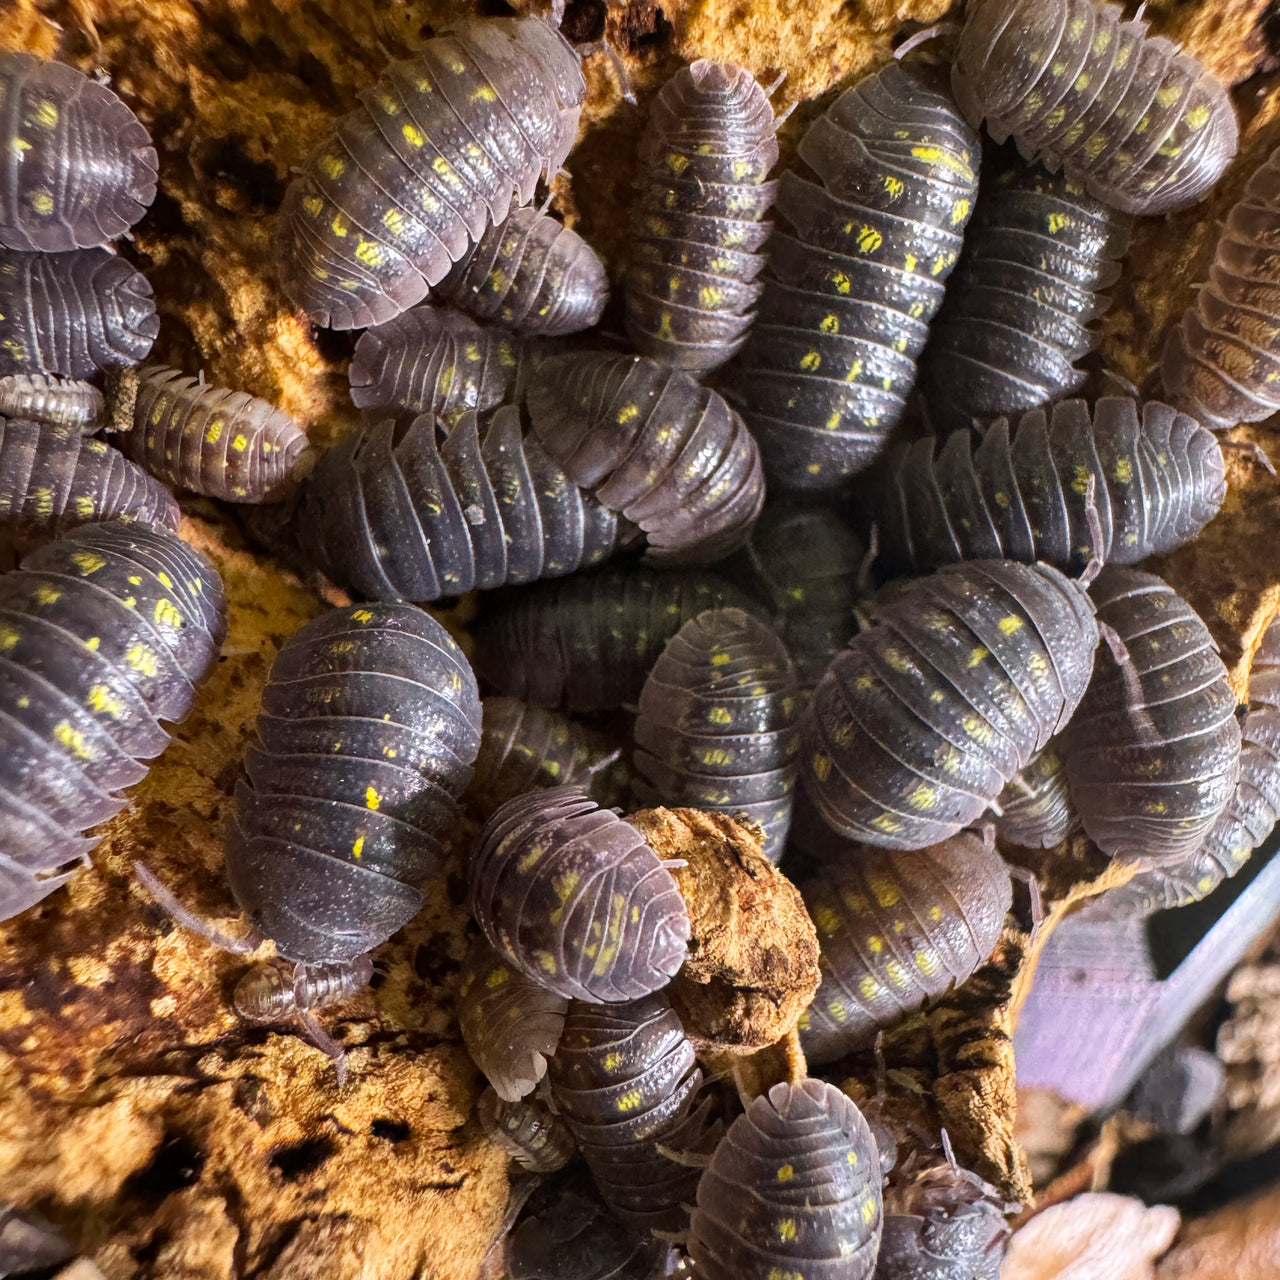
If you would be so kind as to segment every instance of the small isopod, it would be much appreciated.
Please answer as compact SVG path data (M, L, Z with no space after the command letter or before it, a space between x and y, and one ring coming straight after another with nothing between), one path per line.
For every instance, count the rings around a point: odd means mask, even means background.
M1124 22L1120 6L1090 0L977 0L969 5L952 69L952 88L966 116L975 126L985 118L987 131L998 144L1012 136L1022 154L1085 184L1094 197L1131 214L1159 215L1195 202L1213 186L1237 151L1238 126L1226 89L1203 65L1166 38L1146 36L1147 24L1139 18Z
M762 287L755 280L765 261L761 253L771 229L765 218L778 184L766 180L778 157L777 126L767 95L748 71L732 63L701 59L675 73L655 98L639 150L639 193L632 212L632 244L626 284L626 328L637 350L659 362L702 374L732 358L745 341Z
M73 426L87 433L99 430L104 401L102 393L90 383L42 374L14 374L0 378L0 418L21 419L54 426Z
M484 1090L476 1107L486 1136L531 1173L547 1174L563 1168L576 1155L576 1145L572 1135L562 1120L544 1104L534 1099L522 1099L511 1103L504 1100L491 1088Z
M1026 848L1053 848L1080 827L1079 819L1072 804L1061 754L1056 744L1052 742L1029 762L1006 786L997 799L993 821L999 839Z

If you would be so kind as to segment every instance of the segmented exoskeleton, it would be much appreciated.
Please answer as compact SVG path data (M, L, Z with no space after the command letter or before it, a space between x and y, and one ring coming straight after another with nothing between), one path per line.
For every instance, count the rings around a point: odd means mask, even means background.
M1106 207L1069 178L1011 158L987 175L943 304L934 321L920 368L920 384L934 429L961 428L981 419L1026 411L1078 391L1087 377L1075 364L1098 344L1091 325L1110 305L1101 292L1118 279L1133 219Z
M1000 839L1025 848L1052 848L1080 827L1079 819L1072 804L1061 754L1056 744L1052 743L1036 755L1002 790L994 806L994 827Z
M699 1280L742 1280L744 1276L839 1277L843 1280L868 1280L874 1270L882 1232L880 1166L875 1141L858 1108L834 1086L812 1078L794 1084L780 1083L758 1098L729 1126L698 1186L688 1245Z
M782 643L769 626L739 609L717 609L704 612L681 627L657 659L641 693L635 729L634 789L640 804L695 808L734 815L745 812L761 829L763 854L776 864L782 854L790 819L799 745L799 707L794 669Z
M55 375L29 374L14 374L0 378L0 418L22 419L55 426L73 426L87 433L98 431L104 404L103 393L90 383L62 378Z
M682 370L665 368L650 359L599 352L580 352L549 356L535 365L526 396L532 431L574 482L590 490L605 507L619 512L647 533L649 560L665 564L712 563L742 545L763 505L765 492L759 448L741 419L718 394L703 387Z
M481 439L474 415L466 415L439 445L435 420L423 415L403 430L388 421L352 435L323 455L305 484L298 522L303 551L337 584L366 599L425 601L570 573L603 562L620 544L620 523L615 515L570 480L534 438L522 436L519 411L508 405L494 413Z
M632 214L632 243L626 283L626 328L637 350L663 363L701 374L730 359L744 343L762 287L756 282L771 224L763 219L774 199L777 184L766 180L778 157L775 116L764 91L747 70L734 64L701 59L675 73L655 98L639 150L639 193Z
M546 988L567 998L599 1003L633 1000L666 985L685 959L691 922L674 878L640 833L610 810L600 809L580 787L565 786L530 792L498 808L486 825L480 846L469 867L471 910L497 954Z
M1092 195L1116 208L1135 214L1159 214L1192 203L1209 191L1236 152L1238 129L1227 90L1205 67L1166 38L1145 36L1147 25L1141 18L1124 22L1120 6L1086 0L972 0L952 67L952 88L966 116L975 126L985 118L987 131L999 143L1012 136L1022 154L1085 183Z
M640 568L573 577L563 582L550 582L510 594L474 627L477 672L495 691L522 698L535 705L577 711L607 710L634 703L661 649L685 622L711 607L730 606L754 611L757 607L739 590L712 573L698 571L662 572Z
M340 329L383 323L416 303L464 257L490 224L506 217L513 202L530 203L540 174L555 175L574 141L585 88L579 56L549 21L535 16L467 21L448 34L429 39L411 60L392 63L379 81L360 95L362 106L339 119L334 133L314 150L287 190L278 218L277 242L283 291L318 324Z
M121 427L116 437L123 453L166 483L210 497L238 503L259 503L282 499L289 485L292 471L307 446L307 436L294 420L269 402L240 391L213 386L168 367L156 365L121 374L113 381Z
M1271 416L1280 406L1280 262L1274 247L1280 240L1280 153L1277 149L1252 175L1239 202L1230 211L1217 244L1209 277L1165 343L1161 367L1163 385L1171 401L1213 430L1227 430L1242 422L1256 422Z
M536 788L564 785L580 786L600 807L609 808L621 800L627 788L630 771L607 734L557 712L527 704L519 699L494 695L483 699L483 733L474 776L467 795L487 816L500 805Z
M51 374L76 379L89 378L100 369L137 364L147 357L160 328L149 282L128 263L103 247L55 254L29 253L0 250L0 374Z
M121 519L177 531L180 515L176 502L162 486L114 448L100 440L85 437L78 425L43 425L28 421L0 419L0 569L11 567L15 558L76 526L95 520Z
M710 1098L694 1106L703 1073L695 1065L694 1049L664 994L656 993L624 1004L590 1005L575 1001L570 1007L562 1039L548 1070L552 1099L574 1135L601 1194L612 1211L626 1224L666 1231L683 1230L701 1170L676 1161L672 1155L705 1148L715 1135L709 1122Z
M426 414L451 427L470 409L482 414L503 402L515 378L519 355L518 340L505 330L482 327L457 310L423 304L383 324L366 330L357 342L349 370L352 402L372 415L410 419Z
M1231 798L1198 849L1184 862L1138 873L1132 880L1102 897L1098 907L1116 915L1145 914L1202 900L1225 879L1235 875L1270 834L1280 814L1280 624L1273 621L1255 652L1249 674L1249 707L1241 728L1242 741L1239 777Z
M576 1154L576 1144L565 1123L544 1104L531 1098L507 1103L491 1087L482 1093L476 1108L487 1137L531 1173L547 1174L563 1168Z
M1063 740L1063 754L1072 799L1086 833L1103 852L1156 865L1184 860L1195 852L1234 793L1240 766L1241 734L1225 667L1207 628L1191 607L1157 576L1126 568L1105 570L1090 589L1100 619L1117 633L1128 655L1122 663L1109 651L1099 651L1089 688Z
M529 207L513 209L507 218L486 231L474 249L437 288L434 294L476 317L525 333L543 336L563 335L595 326L610 295L604 266L587 241L556 219Z
M819 182L790 170L782 172L775 209L782 218L770 241L764 292L755 326L727 378L760 445L770 485L785 489L832 489L872 462L903 413L932 317L943 300L943 283L955 264L977 189L978 142L952 102L917 72L894 63L852 87L810 126L797 151Z
M457 1005L459 1024L467 1049L500 1098L513 1103L532 1091L545 1074L547 1062L559 1041L569 1000L533 980L498 955L483 937L472 945L463 962Z
M0 51L1 151L7 160L0 168L0 245L10 249L48 253L102 245L122 236L140 219L155 197L158 162L149 134L133 112L111 89L72 67L14 51Z
M480 735L480 706L474 679L459 647L428 614L406 605L375 604L328 611L302 628L279 650L269 674L257 723L258 743L248 749L228 835L227 876L237 901L259 931L274 941L281 956L309 965L350 962L380 944L422 908L423 889L438 870L457 823L457 798L468 782Z
M0 575L0 920L14 916L58 889L85 861L96 840L82 834L119 811L127 802L120 792L146 776L146 762L163 751L170 738L159 721L181 722L191 710L197 684L215 662L225 629L225 606L220 578L209 561L166 529L110 521L78 528L27 556L20 569Z
M1012 903L1012 888L1008 870L990 841L965 831L933 847L903 852L852 845L826 861L799 885L809 913L816 925L821 953L822 984L800 1023L802 1044L809 1063L823 1065L874 1042L877 1032L967 979L990 957Z
M920 439L895 463L889 483L881 487L876 523L886 567L899 574L918 574L958 560L996 558L1047 562L1067 572L1080 572L1094 556L1115 564L1131 564L1189 542L1217 512L1226 494L1222 452L1213 435L1187 416L1154 401L1141 405L1127 396L1098 399L1092 417L1084 400L1072 400L1024 414L1012 428L1005 418L994 422L975 449L973 432L963 429L948 436L937 451L934 438Z
M800 773L810 797L830 828L852 839L896 849L919 849L943 840L977 819L1004 786L1071 717L1088 685L1098 638L1093 606L1084 588L1047 564L1024 565L1008 561L976 561L946 567L909 585L891 602L871 611L871 624L833 662L813 694Z

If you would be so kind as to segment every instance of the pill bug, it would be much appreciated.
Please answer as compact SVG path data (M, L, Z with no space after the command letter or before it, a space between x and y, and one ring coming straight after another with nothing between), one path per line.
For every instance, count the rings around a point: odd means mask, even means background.
M519 410L509 405L495 412L481 438L474 414L467 414L439 445L435 421L423 415L403 430L388 421L349 436L320 459L304 486L297 524L303 550L335 583L364 598L424 601L548 577L562 576L605 561L625 535L616 516L568 479L535 438L522 435Z
M995 1189L968 1170L948 1162L921 1167L910 1177L891 1180L884 1192L884 1224L875 1280L997 1280L1011 1233L1005 1214L1012 1207L1005 1204Z
M757 320L746 343L726 377L761 448L770 486L781 489L832 489L872 462L904 411L931 320L942 301L944 282L955 264L977 189L978 141L947 96L933 88L923 74L894 63L849 89L807 131L797 151L818 182L796 171L783 171L775 208L781 220L773 232Z
M849 845L799 885L818 933L822 982L811 1006L801 1017L801 1038L808 1062L821 1066L874 1042L877 1032L968 979L992 954L1013 899L1009 871L990 841L965 831L927 849L900 851Z
M514 208L504 220L487 229L468 258L462 259L434 294L476 317L533 335L558 336L589 328L599 321L610 292L604 266L584 238L555 219L530 207Z
M1110 651L1099 655L1089 688L1062 744L1071 798L1087 835L1103 852L1154 863L1184 859L1196 851L1233 794L1239 771L1241 735L1226 671L1208 629L1194 611L1157 576L1131 569L1106 569L1090 590L1100 621L1114 630L1127 650L1127 661L1117 662Z
M1131 214L1160 214L1195 202L1211 188L1237 151L1237 122L1226 89L1200 63L1163 37L1148 37L1144 20L1123 21L1120 6L1084 0L980 0L969 5L952 67L952 88L965 115L975 126L985 118L987 132L999 144L1011 135L1024 155L1085 184L1092 196Z
M89 520L123 519L177 531L180 515L176 502L164 488L114 448L99 440L85 437L79 427L43 425L28 421L0 419L0 568L11 567L15 557Z
M1170 332L1163 351L1161 369L1163 385L1171 401L1213 430L1228 430L1243 422L1254 422L1270 417L1280 406L1280 348L1275 317L1280 313L1280 266L1273 249L1280 223L1280 153L1278 149L1253 173L1239 202L1231 209L1217 244L1207 283L1197 290L1193 303Z
M478 1115L487 1136L509 1156L530 1172L541 1174L552 1173L564 1167L576 1153L576 1145L572 1135L563 1121L542 1103L532 1099L523 1099L512 1102L504 1101L491 1087L482 1093L477 1106Z
M808 718L800 772L809 796L829 827L849 838L892 848L920 848L940 842L977 819L1004 786L1072 715L1088 686L1098 635L1091 601L1083 588L1047 564L1024 565L1008 561L976 561L947 567L910 585L892 602L871 610L871 624L834 660L815 691Z
M1140 872L1126 884L1105 894L1098 905L1117 917L1145 914L1202 900L1225 879L1235 875L1271 832L1280 813L1280 626L1273 620L1254 655L1249 675L1248 710L1241 727L1242 741L1239 778L1230 800L1199 848L1182 863Z
M584 1195L578 1186L556 1187L552 1201L531 1206L506 1242L506 1263L509 1280L649 1280L661 1273L668 1245L649 1233L636 1232L620 1223L597 1198Z
M80 527L29 554L19 569L0 576L0 855L0 919L11 918L56 890L82 865L96 841L82 833L118 812L127 802L121 792L146 776L146 762L164 750L169 738L159 721L181 722L192 708L196 684L215 662L225 629L223 587L210 562L165 529L106 521Z
M715 1126L711 1121L712 1098L696 1099L702 1079L691 1044L664 994L654 993L631 1002L609 1005L571 1004L561 1041L548 1070L552 1099L573 1134L603 1199L616 1216L629 1226L675 1232L685 1228L700 1170L678 1161L671 1154L697 1151L715 1139Z
M632 244L626 282L626 330L637 350L663 363L703 374L730 359L744 343L762 286L756 283L771 225L764 218L776 194L776 183L766 180L778 157L777 126L767 95L749 72L735 64L701 59L671 76L654 100L638 154L640 174L632 218Z
M483 699L483 733L474 776L467 794L487 816L505 802L534 789L564 785L580 786L600 807L610 807L622 799L629 780L629 768L620 758L620 750L605 733L562 714L530 705L517 698L490 696Z
M739 1280L743 1276L838 1277L843 1280L868 1280L874 1270L883 1227L878 1153L871 1132L856 1106L832 1084L806 1078L796 1084L780 1083L752 1102L746 1113L736 1118L716 1150L698 1187L688 1246L699 1280Z
M1052 743L1037 755L1002 789L995 806L994 826L999 839L1024 848L1052 848L1079 828L1079 819L1071 802L1063 761L1056 744Z
M562 582L543 583L508 595L474 626L476 673L499 693L520 697L535 705L581 712L607 710L636 703L648 673L666 643L686 621L708 608L723 606L756 609L746 595L716 575L703 571L662 572L640 568L578 576Z
M840 516L832 509L769 501L737 560L726 568L735 581L762 597L771 610L770 620L793 661L800 691L811 692L832 659L853 636L858 574L866 556L866 547Z
M332 610L306 624L282 646L270 670L257 723L258 740L245 755L245 776L237 782L226 856L228 878L235 898L260 934L274 940L281 956L310 966L351 962L382 942L422 908L424 887L435 876L458 821L457 798L468 781L480 734L480 706L474 678L460 649L437 622L421 611L405 605L373 604Z
M592 491L601 503L637 524L648 536L647 558L665 564L712 563L740 547L763 506L765 491L759 448L741 419L718 394L703 387L682 370L668 369L647 358L596 352L577 352L547 356L531 372L526 401L532 431L574 482Z
M50 253L103 245L123 235L140 219L155 197L158 160L148 132L135 115L111 89L72 67L19 52L0 51L0 99L4 104L4 125L0 145L11 158L0 178L0 245L10 249Z
M790 820L799 741L798 700L794 669L782 643L768 625L735 608L706 611L682 626L657 659L641 693L635 729L634 790L640 804L689 807L734 815L745 812L762 830L764 855L776 863L781 856Z
M483 327L457 310L423 304L361 334L348 371L353 404L382 417L400 416L410 419L426 414L452 427L468 409L483 414L504 401L515 379L519 355L518 341L504 330Z
M146 358L160 329L150 284L136 269L107 249L95 248L56 254L30 254L0 249L0 374L52 374L75 379L90 378L100 369L137 364Z
M947 296L932 325L920 369L920 384L934 428L953 429L968 425L972 419L1022 412L1078 391L1087 377L1076 363L1097 345L1098 337L1089 327L1110 305L1101 292L1118 279L1133 220L1106 207L1069 178L1013 159L985 178L958 265L947 286Z
M114 380L119 420L126 425L116 435L122 452L164 482L203 495L241 504L280 500L289 484L291 472L306 447L308 438L294 420L269 402L240 391L214 386L165 366L153 365L136 372L129 370Z
M675 879L638 831L611 811L599 808L580 787L563 786L532 792L501 806L490 819L469 868L471 912L500 957L555 993L571 999L599 1002L632 1000L665 986L684 961L690 930L689 917Z
M238 982L233 993L233 1005L240 1016L255 1022L281 1022L290 1020L297 1012L327 1007L342 1003L367 985L373 974L372 959L366 955L349 962L303 965L278 957L253 967Z
M98 430L104 403L103 394L90 383L41 374L15 374L0 378L0 418L21 419L56 426L73 426L87 433Z
M465 21L450 33L429 39L411 60L392 63L379 81L360 95L362 105L339 120L333 133L312 152L286 191L276 226L282 290L318 324L341 330L383 323L424 298L482 236L488 224L506 217L513 201L530 203L539 176L556 174L574 141L585 88L579 56L555 28L541 17Z
M1213 435L1189 417L1155 401L1140 405L1128 397L1099 398L1091 415L1085 400L1071 400L1025 413L1012 428L1006 419L997 419L974 449L974 433L963 429L948 435L936 451L934 439L918 440L894 464L888 482L880 486L876 522L882 541L883 562L892 572L918 574L959 559L997 558L1047 562L1067 572L1080 572L1095 554L1109 563L1128 564L1172 550L1193 538L1217 512L1226 494L1222 453ZM1099 546L1091 525L1095 516L1102 532Z
M457 1005L460 1028L469 1053L502 1100L514 1102L531 1092L546 1073L546 1063L559 1042L568 1001L504 961L482 937L473 944L463 961Z

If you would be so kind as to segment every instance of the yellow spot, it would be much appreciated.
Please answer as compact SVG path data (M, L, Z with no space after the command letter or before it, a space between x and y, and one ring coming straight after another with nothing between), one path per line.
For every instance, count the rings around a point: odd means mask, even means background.
M869 886L879 906L886 908L893 907L900 899L900 893L897 885L892 881L883 877L874 877L869 880Z
M1087 72L1082 72L1077 78L1074 84L1074 88L1077 92L1082 91L1088 87L1090 83L1090 77Z
M935 952L926 949L916 952L914 959L916 967L927 976L931 976L939 969L939 959Z
M1102 54L1107 48L1110 42L1111 36L1111 28L1105 28L1096 32L1091 45L1091 50L1096 55Z
M0 627L0 652L6 652L12 649L18 642L20 638L20 633L15 629L8 626Z
M883 653L884 659L893 670L901 674L906 674L912 670L912 666L909 660L897 648L886 648Z
M343 217L339 214L334 217L331 224L331 228L334 235L340 238L345 238L348 233L348 228Z
M867 975L862 978L859 983L859 992L862 997L867 1000L875 999L881 992L882 988L878 981L874 977Z
M731 654L721 651L712 655L711 660L713 666L722 666L728 664L731 660Z
M971 202L967 199L961 199L956 201L952 208L950 217L951 225L956 226L963 222L969 215L971 207Z
M78 757L85 760L90 760L94 758L94 753L86 745L83 735L65 720L59 722L52 731L53 738L61 745L69 750Z
M897 960L890 960L885 966L885 973L893 985L900 988L906 986L909 980L906 972Z
M361 240L358 244L354 255L367 265L374 267L381 266L385 259L385 255L381 247L375 241Z
M781 1240L787 1242L794 1241L796 1237L797 1231L796 1223L794 1219L787 1218L779 1221L778 1226L778 1235Z
M790 1163L779 1167L776 1173L776 1180L781 1183L785 1183L791 1180L794 1176L794 1168Z
M869 1224L874 1219L876 1212L876 1205L873 1197L869 1196L863 1200L861 1211L861 1216L865 1224Z
M154 678L158 670L158 661L157 654L148 646L139 643L132 646L125 656L125 662L131 669L148 678Z
M402 126L402 135L407 143L412 147L416 149L423 147L425 142L425 138L421 131L411 123L407 123Z
M392 207L385 212L382 219L383 224L395 235L399 235L403 233L405 222L403 214L400 210Z
M689 157L675 152L667 154L666 161L668 166L676 176L681 175L689 165L690 161Z
M1132 481L1133 475L1132 463L1128 459L1120 458L1117 462L1113 472L1113 479L1119 483L1126 484Z
M829 776L831 768L831 762L828 756L821 753L815 753L812 760L812 767L814 773L820 781L825 782Z
M331 180L336 180L344 173L346 166L342 158L334 154L327 154L319 161L322 172Z
M322 198L315 195L304 198L303 203L304 212L313 218L319 217L322 213L324 209L324 202Z
M731 723L732 719L731 713L727 708L721 707L713 707L708 714L708 718L711 723L721 725L727 725Z
M879 935L872 935L867 938L867 944L870 951L874 954L878 954L884 949L884 939Z
M369 610L361 609L357 609L350 615L352 620L362 624L368 623L372 621L374 616Z
M1199 104L1184 114L1184 122L1191 130L1199 130L1210 120L1211 112L1208 106L1204 104Z
M982 646L977 646L971 652L966 666L970 669L977 667L989 654L989 650Z
M37 103L33 118L34 123L49 130L57 126L59 116L58 108L54 102L44 99Z
M159 626L175 628L181 628L184 622L182 614L176 606L169 600L161 599L156 602L153 612L153 620Z
M1062 212L1051 212L1047 218L1047 226L1050 233L1056 235L1065 227L1074 226L1074 221L1069 214Z
M905 184L899 179L890 175L885 175L882 180L885 189L892 199L896 199L900 197L905 188Z
M74 553L71 557L71 561L80 571L84 575L92 574L103 568L107 563L106 559L94 552L86 550L81 550Z
M840 929L840 919L838 914L832 907L819 907L814 916L814 922L817 930L826 937L834 936Z
M633 1111L642 1104L642 1092L638 1089L630 1091L619 1098L616 1105L617 1110L623 1112Z
M908 253L904 259L904 270L909 273L913 273L918 263L918 259L915 254Z
M706 309L713 309L722 305L724 298L724 293L722 289L709 286L702 286L699 291L699 304Z
M938 794L936 788L920 782L914 789L907 798L908 803L917 810L926 811L932 808L936 803Z
M882 235L874 228L865 225L859 230L856 240L857 245L860 251L866 253L873 253L881 246L883 239Z
M42 216L47 216L53 212L55 205L53 194L46 189L36 189L29 199L34 212Z
M493 102L497 100L497 96L495 90L491 87L487 85L482 85L472 93L471 98L474 101Z
M352 848L352 856L358 859L362 856L363 849L365 841L365 837L362 833L354 842ZM498 971L490 976L490 985L494 985L492 980L498 973L502 974L498 981L504 981L506 976L504 972Z
M43 606L53 605L62 598L62 593L49 585L41 583L34 589L33 596L35 602Z
M1175 83L1163 87L1156 92L1155 99L1160 106L1167 108L1173 105L1181 95L1181 87Z
M839 270L835 270L830 273L828 278L838 292L842 294L849 294L851 287L851 283L847 275Z
M208 444L212 445L217 443L221 435L225 425L224 420L219 418L211 421L206 432L205 439Z
M822 332L829 334L835 334L839 332L839 320L836 314L830 313L821 320L819 327Z
M816 351L812 350L803 355L799 362L799 366L803 371L812 372L818 369L821 363L821 355Z
M1006 615L1000 619L998 625L1001 632L1006 635L1012 635L1021 629L1024 624L1022 619L1015 615Z
M95 508L92 498L85 496L80 496L75 499L73 503L76 515L83 519L87 519L93 516Z
M85 702L89 709L95 713L105 715L112 719L118 719L126 712L125 704L117 697L111 691L105 684L93 684L87 692Z
M366 789L365 796L365 803L367 808L375 811L379 809L381 800L381 796L373 785L369 785Z

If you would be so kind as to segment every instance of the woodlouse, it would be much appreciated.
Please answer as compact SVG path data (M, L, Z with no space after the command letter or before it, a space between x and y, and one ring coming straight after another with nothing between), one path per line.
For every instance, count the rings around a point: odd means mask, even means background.
M850 88L808 129L797 152L820 182L790 170L782 172L775 208L782 220L771 236L764 289L755 326L727 377L763 452L769 485L785 489L831 489L872 462L903 413L932 317L943 300L943 283L956 262L977 187L978 141L949 98L932 88L922 74L893 64Z
M424 298L482 236L488 224L506 217L513 201L529 204L540 174L555 175L574 141L585 88L579 55L548 21L532 17L466 21L450 33L429 39L411 60L394 63L305 161L302 173L290 183L278 216L277 239L283 291L317 323L339 330L383 323Z
M468 781L480 734L480 706L474 678L460 649L439 624L420 610L396 603L333 609L305 625L282 646L270 670L257 723L258 743L249 748L228 834L226 864L233 895L258 931L275 942L280 955L309 966L351 962L384 941L422 908L424 887L437 872L457 822L457 798Z
M490 1087L483 1092L477 1105L477 1111L486 1135L510 1157L532 1173L544 1174L554 1172L564 1167L576 1153L576 1145L572 1135L563 1121L541 1102L531 1099L523 1099L513 1102L505 1101Z
M475 316L527 334L556 337L589 328L597 323L610 294L604 266L585 239L555 219L530 207L513 209L505 220L488 228L473 250L434 291L436 295Z
M1013 899L1009 871L991 842L964 831L931 848L908 851L847 847L801 883L801 892L817 930L821 953L822 983L809 1009L801 1017L801 1040L809 1063L822 1065L873 1043L877 1032L969 978L992 954Z
M1075 365L1099 340L1089 326L1110 306L1101 292L1120 278L1121 262L1128 245L1132 219L1095 200L1070 178L1013 160L984 179L959 263L948 284L946 298L933 323L920 368L920 384L935 429L967 427L972 420L1022 412L1079 391L1087 375Z
M563 997L601 1003L633 1000L666 985L685 960L690 920L675 879L640 833L611 811L599 808L581 788L566 786L531 792L501 806L490 819L469 868L471 910L496 952L530 978Z
M744 423L718 394L699 385L687 372L665 368L648 358L593 351L546 356L532 371L526 400L532 431L574 482L592 491L605 508L617 511L643 529L648 538L647 558L664 564L711 563L740 547L763 506L765 491L759 448Z
M1118 662L1109 651L1100 650L1088 691L1064 738L1063 753L1072 800L1088 837L1104 852L1154 864L1182 860L1194 853L1232 796L1239 772L1241 735L1227 673L1209 631L1191 607L1158 577L1129 568L1105 570L1090 589L1100 620L1116 632L1128 653L1127 662Z
M702 1078L692 1046L664 994L655 993L628 1003L603 1006L574 1002L569 1009L563 1036L548 1070L552 1099L576 1139L601 1195L617 1217L632 1227L678 1232L688 1223L687 1206L699 1181L700 1170L678 1162L672 1154L703 1148L715 1132L710 1122L710 1098L694 1105Z
M373 974L373 960L366 955L350 961L304 965L280 957L252 967L238 982L233 993L233 1005L240 1016L255 1022L286 1022L297 1013L340 1004L367 986Z
M614 709L637 701L649 671L667 642L685 622L710 607L727 606L756 611L748 597L722 579L706 571L661 572L641 568L577 576L562 582L545 583L514 593L474 627L477 673L498 692L522 698L535 705L583 712Z
M20 52L0 51L0 99L5 107L0 147L9 158L0 177L0 246L21 251L57 252L102 245L123 235L140 219L155 197L158 162L149 134L133 112L111 89L69 66Z
M464 959L457 1003L461 1034L472 1057L501 1099L513 1103L531 1092L545 1074L548 1061L560 1039L568 1002L502 959L483 937L474 943Z
M381 416L412 418L425 414L451 427L470 409L482 414L502 403L514 382L519 358L518 340L504 330L482 327L461 312L424 303L381 325L366 330L358 341L348 372L353 404Z
M483 733L474 775L466 796L482 808L486 816L502 804L536 788L564 785L579 786L604 809L621 800L629 779L629 768L620 758L620 750L605 733L562 714L528 704L514 697L490 696L483 699Z
M967 118L976 126L981 121L998 144L1012 136L1022 154L1085 184L1094 197L1132 214L1163 214L1196 201L1214 184L1236 152L1239 130L1226 88L1201 65L1164 37L1147 37L1145 21L1123 21L1120 6L1086 0L977 0L969 5L952 68L952 88Z
M322 456L304 485L297 526L303 550L335 583L364 598L425 601L566 574L603 562L617 548L622 532L617 517L567 478L535 438L522 436L519 410L509 405L496 411L481 437L473 414L466 415L439 445L435 420L423 415L402 431L389 422L352 434Z
M1067 572L1080 572L1095 555L1108 563L1128 564L1172 550L1193 537L1216 514L1226 494L1222 453L1213 435L1189 417L1155 401L1140 405L1127 396L1099 398L1091 416L1085 400L1071 400L1024 414L1012 428L1005 418L993 423L975 449L973 433L963 429L949 435L939 447L933 438L919 440L895 463L889 483L880 488L877 519L885 564L898 573L921 573L961 559L996 558L1047 562ZM1095 514L1102 536L1098 546L1091 525Z
M769 626L739 609L718 609L705 612L685 624L667 644L645 682L635 723L634 788L640 804L695 808L731 814L745 813L763 830L763 854L776 863L781 856L790 822L799 743L798 691L793 667L783 644Z
M1057 745L1052 742L1029 762L1005 787L997 799L993 821L999 839L1026 848L1052 848L1079 828L1079 819L1071 802L1064 765Z
M307 436L291 417L259 397L209 384L168 367L157 365L123 373L114 380L119 429L116 438L123 453L166 483L226 501L248 504L280 500L289 484L292 470L307 446Z
M0 919L10 918L53 892L83 864L96 841L82 833L118 812L127 802L120 792L146 776L146 761L162 752L170 738L158 721L181 722L192 708L195 685L215 662L225 629L222 585L210 562L167 530L110 522L84 526L31 553L18 570L0 576L0 896Z
M640 181L632 215L632 242L626 282L626 328L637 350L661 362L701 374L722 364L740 350L754 316L749 312L762 290L756 278L765 261L761 252L772 226L765 218L778 184L766 180L778 157L775 118L766 94L750 73L735 64L701 59L673 74L655 98L639 148Z
M132 266L105 248L95 248L56 254L29 254L0 249L0 374L52 374L75 379L90 378L100 369L137 364L147 357L160 329L150 284Z
M875 1141L858 1108L834 1086L812 1078L793 1084L777 1083L735 1120L717 1148L697 1190L697 1204L692 1216L688 1248L700 1280L740 1280L747 1276L868 1279L874 1271L882 1230L880 1167Z
M0 418L21 419L57 426L73 426L87 433L98 430L104 404L103 394L90 383L43 374L14 374L0 378Z
M1280 148L1253 173L1239 202L1231 209L1219 238L1207 281L1167 339L1161 362L1162 381L1170 400L1213 430L1229 430L1241 422L1256 422L1271 416L1280 406L1280 262L1273 249L1280 231Z
M1145 914L1202 900L1225 879L1234 876L1269 836L1280 814L1280 625L1273 621L1255 652L1249 674L1248 710L1241 727L1242 741L1239 778L1230 800L1199 848L1183 863L1140 872L1124 886L1105 894L1101 904L1115 915Z
M1000 561L976 561L944 568L906 588L897 599L872 611L871 624L835 659L813 694L801 773L809 796L830 828L853 840L909 850L936 844L977 819L1008 782L1072 716L1088 684L1098 637L1093 606L1083 588L1050 566Z
M78 426L43 425L28 421L0 419L0 568L11 567L15 558L76 526L93 520L122 519L177 531L180 515L176 502L163 487L115 449L99 440L86 437Z

